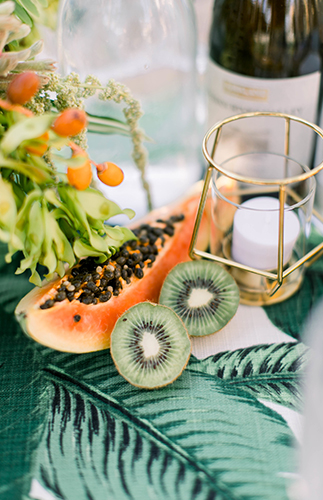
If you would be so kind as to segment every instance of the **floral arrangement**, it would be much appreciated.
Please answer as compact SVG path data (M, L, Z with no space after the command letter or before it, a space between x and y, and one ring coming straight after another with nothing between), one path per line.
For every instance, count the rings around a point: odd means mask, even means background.
M127 240L134 237L129 228L109 226L106 221L113 216L122 213L132 217L135 213L129 209L123 210L91 186L92 171L96 170L98 178L108 185L117 186L122 182L123 174L119 167L109 162L97 165L86 152L86 128L106 133L121 133L129 135L133 143L133 158L141 172L143 184L147 192L147 204L151 207L149 187L145 180L146 152L142 145L145 136L138 126L138 121L142 113L138 102L131 95L127 88L113 81L103 87L95 77L90 76L82 83L76 73L63 77L56 73L53 62L33 59L42 49L42 42L36 42L29 48L16 51L10 50L10 44L26 36L30 29L18 19L14 13L15 3L8 1L0 4L0 42L2 51L0 55L0 172L0 240L8 245L7 262L17 250L23 254L17 274L29 269L31 273L30 281L40 286L39 264L46 268L45 276L49 279L56 273L63 276L66 262L70 267L79 259L85 256L95 256L99 262L106 260ZM124 105L125 122L88 116L84 112L84 99L96 93L102 100L111 100Z

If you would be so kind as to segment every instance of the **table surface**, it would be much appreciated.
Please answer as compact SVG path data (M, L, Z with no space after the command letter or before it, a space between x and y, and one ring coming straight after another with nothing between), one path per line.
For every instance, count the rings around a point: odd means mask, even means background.
M282 303L266 307L250 307L241 305L232 321L217 334L193 339L193 353L186 370L173 384L159 390L147 391L130 386L117 372L108 351L77 355L59 352L43 347L24 335L14 317L13 311L19 300L31 287L27 277L13 275L16 263L4 264L4 246L0 250L0 464L0 498L7 500L26 499L102 500L144 499L162 500L287 499L297 471L296 446L301 437L303 400L302 375L309 357L306 336L307 319L314 305L323 294L323 261L319 260L307 270L302 287L294 296Z

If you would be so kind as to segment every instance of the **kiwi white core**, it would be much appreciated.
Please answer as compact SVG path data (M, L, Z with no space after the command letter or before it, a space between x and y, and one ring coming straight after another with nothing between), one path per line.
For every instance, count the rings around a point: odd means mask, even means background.
M194 260L177 264L168 274L163 284L159 299L159 303L172 309L182 320L191 336L202 336L212 334L224 327L234 315L239 305L239 288L230 274L218 264L204 260Z
M147 358L152 357L157 355L160 349L160 346L158 341L154 335L147 331L143 332L141 344L143 350L143 354L145 358Z
M188 303L189 307L193 308L200 307L206 305L212 300L213 296L214 295L204 288L205 289L199 288L193 288L188 299Z
M136 386L150 389L167 385L173 381L180 375L187 363L191 352L191 342L184 324L170 308L147 302L143 302L131 307L119 318L111 335L111 353L118 370L126 380Z

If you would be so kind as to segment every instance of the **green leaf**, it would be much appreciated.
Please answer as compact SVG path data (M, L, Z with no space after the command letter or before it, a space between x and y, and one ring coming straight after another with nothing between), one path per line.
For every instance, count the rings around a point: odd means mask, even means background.
M106 236L101 236L93 230L91 228L89 240L92 247L96 250L105 253L107 253L111 247L119 247L119 243L120 241L119 239L115 239L109 238Z
M78 198L78 190L70 186L63 185L58 187L58 191L63 204L65 203L72 217L74 225L76 229L80 230L82 236L85 232L89 236L91 231L86 214L85 210L80 202Z
M45 227L43 222L43 218L41 204L39 201L35 201L30 207L28 225L28 229L26 241L25 245L31 253L34 253L40 249L43 243L45 235Z
M31 0L17 0L26 11L31 15L37 17L39 17L39 13L36 7L35 3L38 3Z
M37 184L41 184L45 182L52 182L52 178L48 170L46 163L42 160L36 165L32 163L22 162L9 158L5 158L0 151L0 163L1 167L5 167L25 176L33 181Z
M29 214L30 210L34 203L40 202L42 192L37 188L29 193L25 198L24 202L21 208L18 213L14 233L19 239L22 245L18 249L23 249L25 244L25 240L27 231L27 226L29 219Z
M90 245L84 241L80 239L78 239L74 242L73 247L73 249L75 254L79 259L85 257L91 256L94 257L98 257L98 261L100 262L104 262L109 255L109 250L107 247L107 252L105 253L94 248Z
M266 400L300 411L302 407L302 388L300 383L304 368L308 360L309 354L308 348L303 343L289 343L262 345L253 346L233 351L222 352L200 361L192 359L189 370L205 373L223 381L227 385L241 389L259 399Z
M0 482L0 497L4 500L22 499L23 494L27 495L30 490L31 477L30 470L30 462L34 459L47 411L47 406L40 402L46 400L45 387L39 356L36 355L30 340L22 334L19 326L14 317L10 303L14 300L14 293L26 293L26 287L31 288L31 284L21 276L17 277L12 274L6 274L4 281L5 270L0 277L0 286L1 304L0 308L1 320L0 349L0 399L1 403L0 418L0 461L1 465ZM2 308L4 298L8 295L8 301L5 307L9 311L6 313ZM27 441L27 436L33 437Z
M12 315L20 299L32 289L31 283L27 280L26 276L16 276L14 273L20 260L21 255L15 255L12 262L8 264L5 261L5 256L7 252L7 246L0 242L0 303L5 312ZM2 327L0 337L4 333L4 329Z
M32 19L26 11L16 0L15 3L15 13L20 20L24 23L31 27L33 26L33 21Z
M136 214L134 210L126 208L127 209L123 209L123 214L129 216L127 217L131 220Z
M38 5L44 8L47 8L48 6L48 1L46 0L33 0L38 7Z
M117 119L109 117L102 117L91 114L87 112L88 119L88 123L87 128L88 132L107 134L115 134L127 136L132 136L130 127L127 123ZM150 137L143 133L143 140L150 142L154 142Z
M88 118L88 122L87 127L88 132L92 132L106 134L116 134L120 135L131 136L131 132L130 128L128 124L119 120L107 117L101 117L93 115L87 113Z
M4 229L7 234L6 242L8 242L10 238L10 234L14 226L17 214L17 209L14 195L11 183L4 181L0 176L0 228Z
M297 293L288 299L278 304L274 304L263 308L269 318L273 324L284 332L299 340L306 340L307 336L304 327L309 314L312 309L318 302L323 295L323 259L321 256L312 266L305 270L305 275L301 286ZM310 239L310 245L313 249L317 245L322 242L322 234L313 229Z
M70 267L75 263L75 257L70 243L64 234L61 230L55 218L51 212L47 212L46 218L47 224L46 232L52 239L53 245L58 261L61 261L63 263L67 262Z
M20 261L20 267L16 270L16 274L22 274L25 270L30 269L31 273L31 275L29 279L30 282L37 286L41 286L42 281L38 272L36 268L41 256L41 251L36 252L36 253L29 255L24 259Z
M295 456L291 446L292 434L285 421L276 413L245 392L216 381L214 377L188 370L170 386L155 391L144 391L129 385L118 373L113 364L109 352L94 353L86 355L74 355L43 349L43 353L48 364L45 370L52 385L51 402L46 429L38 453L34 476L50 492L63 498L77 498L81 500L88 498L115 500L153 498L160 500L204 500L208 498L244 500L287 499L287 476L295 471Z
M121 226L116 226L112 227L107 225L104 225L104 229L107 235L114 239L116 239L123 242L124 241L133 240L131 239L136 239L136 237L132 231L129 228Z
M12 125L4 135L1 141L1 149L4 154L8 155L14 151L23 141L33 139L38 137L45 133L50 127L56 115L47 113L41 116L29 117L23 120L16 124Z
M83 191L77 191L76 195L80 203L84 209L88 216L92 217L94 219L99 219L103 221L107 220L112 217L116 215L124 214L129 216L131 219L135 214L132 210L128 209L123 210L114 202L108 199L99 191L90 188Z

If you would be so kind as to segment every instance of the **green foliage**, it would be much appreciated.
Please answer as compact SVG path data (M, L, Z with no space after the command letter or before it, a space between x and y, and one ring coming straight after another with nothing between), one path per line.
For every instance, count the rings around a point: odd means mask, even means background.
M238 388L262 400L274 402L298 411L302 409L302 389L300 383L303 374L303 370L307 363L309 356L309 350L303 343L287 343L266 345L258 345L234 351L222 352L201 361L192 361L189 369L213 376L232 387Z
M118 374L108 352L77 355L56 352L39 347L44 357L51 404L35 464L34 475L43 486L53 494L68 498L74 496L81 500L91 497L101 500L107 497L112 500L152 498L178 500L216 498L223 499L287 499L286 476L295 471L292 434L283 418L259 402L255 397L209 374L191 368L191 363L182 375L171 386L152 391L144 391L130 385ZM194 366L201 362L195 361Z
M301 287L294 295L280 304L275 304L265 307L264 310L272 323L286 333L297 339L303 340L304 336L306 337L306 332L304 332L304 326L311 310L323 296L323 260L321 256L313 265L306 269L304 279ZM310 248L313 248L322 242L322 234L313 229L310 239Z
M287 488L297 472L293 435L287 423L280 415L263 404L262 400L280 404L282 409L299 407L299 382L307 357L307 347L298 343L255 346L231 352L223 352L204 360L191 359L184 373L173 384L162 389L147 391L131 386L118 374L108 350L80 355L58 352L40 345L24 336L11 313L30 285L25 277L11 274L19 257L14 255L12 264L4 264L4 245L0 245L0 310L2 331L0 337L0 464L0 493L5 499L28 498L32 479L36 479L55 498L109 500L147 499L170 500L250 500L288 500ZM279 394L272 386L279 378L285 389Z
M129 209L121 210L119 206L105 198L102 193L94 189L80 191L69 185L65 174L57 172L50 160L49 148L49 161L28 151L28 144L48 131L48 148L58 144L61 146L69 144L69 138L60 138L49 129L56 115L52 113L31 117L19 113L13 106L12 110L3 110L1 115L2 127L0 134L0 239L9 245L5 261L10 262L14 254L19 251L24 255L16 272L19 275L29 268L31 272L30 282L38 285L42 282L36 266L43 265L47 270L46 276L49 280L56 272L62 277L65 272L65 264L72 266L78 259L90 255L96 256L100 263L116 252L123 242L134 237L131 231L126 228L108 227L105 222L115 215L123 213L131 218L135 213ZM61 164L69 165L69 158L60 157Z
M143 114L140 102L133 98L129 89L122 84L111 79L106 85L102 85L98 78L89 74L82 83L78 74L72 73L64 77L56 73L49 73L47 82L31 101L26 106L36 114L41 114L52 110L61 111L67 108L84 108L85 100L96 95L101 101L112 101L122 106L124 121L114 119L107 117L100 117L89 115L87 130L91 132L106 134L119 134L128 136L133 144L132 158L141 175L141 180L147 199L147 209L152 210L152 204L150 188L146 178L147 152L142 143L149 139L139 125L139 120ZM84 131L73 140L86 150L87 146L86 130Z

